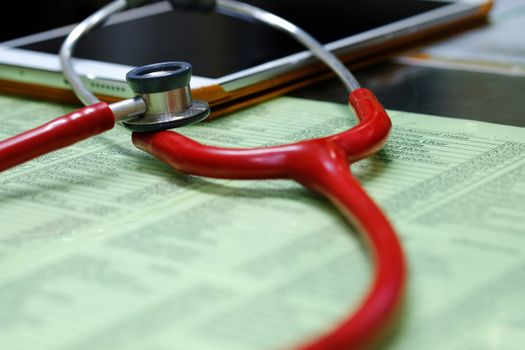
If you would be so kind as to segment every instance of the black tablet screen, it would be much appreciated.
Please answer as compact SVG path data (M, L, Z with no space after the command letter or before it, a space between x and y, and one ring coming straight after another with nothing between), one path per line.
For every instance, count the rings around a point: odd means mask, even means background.
M304 50L304 48L285 34L261 24L255 24L217 14L183 13L171 11L109 26L98 29L80 43L75 55L79 57L135 66L164 61L182 60L192 62L196 76L219 77ZM325 0L319 1L297 0L278 1L274 0L246 0L248 2L273 12L302 27L322 42L327 43L420 13L446 5L444 1L398 0ZM57 38L28 45L22 48L45 52L56 53L64 38Z

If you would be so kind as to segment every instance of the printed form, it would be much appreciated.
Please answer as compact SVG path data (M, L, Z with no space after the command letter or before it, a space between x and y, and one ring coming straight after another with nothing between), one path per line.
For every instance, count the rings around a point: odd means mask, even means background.
M306 341L330 329L356 306L370 281L371 267L358 237L327 201L290 181L227 181L182 175L130 145L129 133L119 128L64 150L40 158L0 175L0 349L267 349L286 348ZM389 142L379 154L352 166L356 175L393 221L407 255L409 271L406 299L395 333L384 342L383 349L469 349L523 349L525 335L525 129L514 127L391 111L394 126ZM278 144L330 134L347 128L355 122L345 105L281 97L216 121L180 129L184 134L210 144L244 147ZM70 111L69 107L0 96L1 139Z

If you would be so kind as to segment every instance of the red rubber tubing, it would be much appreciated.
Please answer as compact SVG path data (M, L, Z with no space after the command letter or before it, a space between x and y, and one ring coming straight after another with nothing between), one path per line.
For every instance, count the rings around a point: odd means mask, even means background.
M101 102L96 104L79 109L73 112L55 119L45 124L12 137L0 142L0 172L45 154L68 146L113 128L115 121L114 115L107 103Z
M365 89L357 89L350 94L349 102L354 108L359 120L358 125L346 131L331 136L274 147L247 149L223 148L204 145L171 131L148 133L134 133L132 138L135 145L182 172L196 175L220 178L249 179L271 179L275 178L294 179L305 186L326 196L363 235L369 247L374 266L374 276L362 303L350 316L331 331L308 343L301 345L298 350L362 349L371 345L386 332L394 317L402 299L406 276L405 258L399 241L390 223L380 209L369 197L350 172L350 163L366 157L380 149L386 140L392 123L384 109L371 92Z

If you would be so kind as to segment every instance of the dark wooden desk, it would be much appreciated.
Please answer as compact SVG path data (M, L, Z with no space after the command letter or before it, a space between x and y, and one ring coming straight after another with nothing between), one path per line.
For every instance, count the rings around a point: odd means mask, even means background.
M385 107L389 109L490 122L525 127L525 112L524 103L525 81L523 77L495 74L406 65L397 63L393 61L388 61L354 71L362 86L373 90ZM346 103L346 93L340 82L334 78L291 93L291 96Z

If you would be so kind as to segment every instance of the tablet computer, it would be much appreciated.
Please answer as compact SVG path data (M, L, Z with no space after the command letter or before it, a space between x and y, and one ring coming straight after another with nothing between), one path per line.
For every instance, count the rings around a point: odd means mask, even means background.
M191 85L194 97L208 101L215 111L226 112L307 84L323 75L323 67L299 44L285 34L261 24L255 24L217 14L184 13L172 10L168 2L158 2L126 11L112 17L105 26L96 30L80 43L75 53L75 65L90 89L103 100L110 101L131 97L132 93L125 80L126 73L135 66L166 61L180 60L190 62L195 70ZM331 0L315 1L293 0L284 1L262 0L245 1L275 13L305 29L347 62L370 59L381 52L415 39L485 17L492 1L482 0L359 0L347 1ZM68 26L4 42L0 46L0 90L63 101L72 101L74 97L61 73L57 53L62 42L73 26Z

